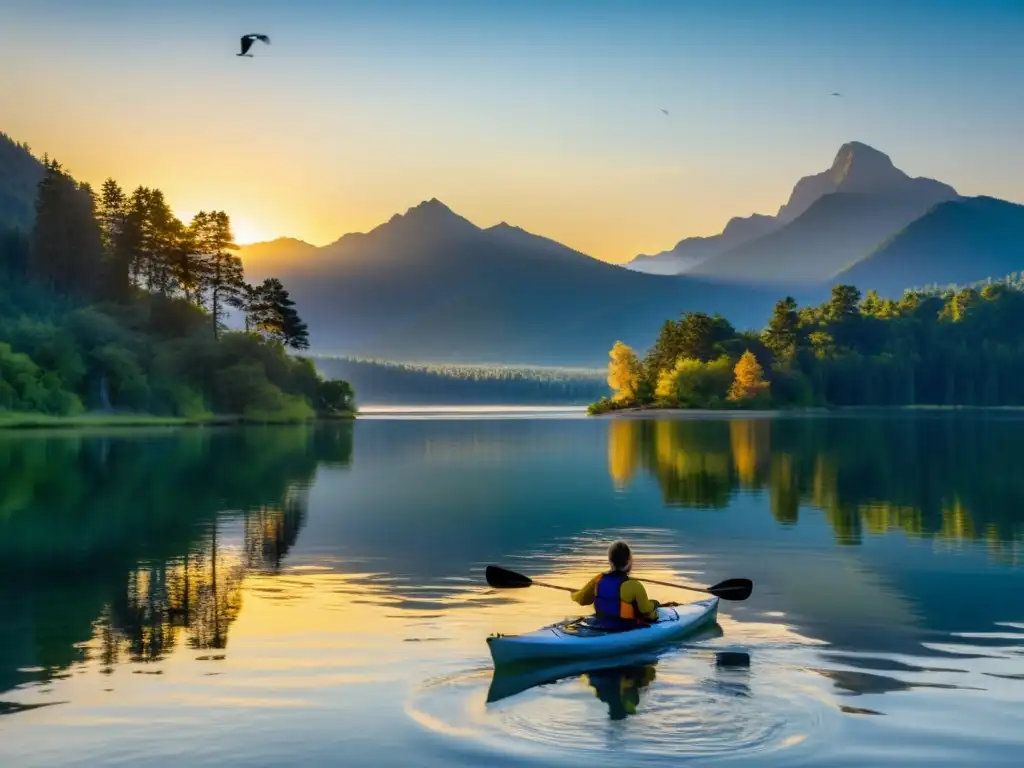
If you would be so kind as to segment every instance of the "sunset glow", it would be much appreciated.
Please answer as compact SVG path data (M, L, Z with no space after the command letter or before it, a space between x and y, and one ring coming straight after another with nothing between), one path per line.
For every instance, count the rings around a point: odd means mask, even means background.
M1024 156L1019 149L1020 101L1006 98L1024 58L1021 14L1011 3L865 4L854 14L830 4L728 2L724 4L586 4L525 2L504 6L458 2L363 4L301 0L285 4L262 0L214 8L199 2L136 4L121 0L15 2L0 8L0 30L18 30L0 44L0 67L23 75L0 80L1 129L62 161L77 176L95 184L112 175L128 189L140 184L162 188L176 209L224 208L232 217L240 243L285 235L324 245L347 232L364 231L433 196L482 227L507 221L598 257L619 262L672 247L682 237L718 233L731 216L777 212L797 178L826 168L842 142L859 139L886 152L908 173L943 179L965 194L1024 200ZM234 56L239 29L274 33L250 60Z

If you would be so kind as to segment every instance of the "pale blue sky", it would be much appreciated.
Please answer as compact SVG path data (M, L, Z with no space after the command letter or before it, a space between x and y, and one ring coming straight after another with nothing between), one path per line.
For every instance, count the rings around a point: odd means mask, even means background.
M181 213L215 205L233 214L241 240L289 235L322 244L347 231L367 229L423 199L437 197L482 226L506 220L611 261L666 248L683 236L716 233L731 215L775 212L798 177L824 169L843 141L862 140L886 152L908 173L938 177L967 194L989 194L1024 202L1024 2L811 2L687 2L345 2L341 0L150 0L3 0L0 11L0 129L60 158L77 175L95 183L112 174L126 185L159 185ZM240 33L266 32L273 45L255 47L253 60L234 57Z

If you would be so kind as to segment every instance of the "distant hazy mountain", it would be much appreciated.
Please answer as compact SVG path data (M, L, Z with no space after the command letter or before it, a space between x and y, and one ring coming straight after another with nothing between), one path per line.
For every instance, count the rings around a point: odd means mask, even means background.
M279 238L274 240L251 244L243 247L247 269L262 274L273 275L285 268L300 263L304 264L310 259L314 259L319 249L315 246L304 241L293 238Z
M26 145L18 143L0 131L0 230L11 226L26 230L31 228L34 217L34 206L37 184L43 173L43 166L30 152Z
M998 278L1024 269L1024 206L988 197L973 197L940 204L901 230L867 257L836 275L835 281L876 289L881 295L899 296L905 289L933 284L968 283L991 277Z
M627 265L630 269L651 274L681 274L717 255L755 239L776 229L779 225L775 218L759 214L754 214L748 217L737 217L730 220L721 234L707 237L693 237L682 240L670 250L654 255L638 255Z
M789 198L774 217L758 216L729 222L750 222L732 236L738 241L728 242L729 227L717 237L685 240L674 249L654 257L640 257L629 264L631 268L660 273L680 272L742 282L816 282L826 280L939 202L958 198L954 188L928 178L913 178L896 168L888 156L859 141L842 145L828 170L799 180Z
M261 280L271 266L288 287L310 329L313 348L318 352L414 361L578 365L604 365L612 342L619 339L643 349L652 341L663 321L685 310L719 311L739 326L762 326L770 312L775 292L725 286L689 278L644 275L594 259L555 242L504 224L482 230L435 200L429 200L367 233L346 235L331 245L310 251L308 245L297 246L294 257L284 248L272 260L253 258L249 247L241 250L249 280Z
M765 236L722 254L692 269L688 274L711 276L725 280L793 285L826 281L838 272L872 251L877 245L927 211L931 204L917 200L873 194L839 192L822 196L792 222Z

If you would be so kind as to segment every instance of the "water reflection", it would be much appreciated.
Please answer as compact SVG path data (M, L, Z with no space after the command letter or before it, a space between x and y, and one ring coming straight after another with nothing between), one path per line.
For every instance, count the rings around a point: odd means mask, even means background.
M1021 446L1018 421L952 417L887 419L803 418L656 421L625 419L608 422L608 472L618 488L624 488L642 468L658 481L666 505L698 508L724 509L738 492L767 492L772 516L782 525L796 525L805 506L823 512L839 544L859 545L867 535L899 531L914 537L928 537L954 544L966 541L984 543L994 559L1017 565L1021 559L1022 523L1015 466Z
M352 461L352 426L336 426L161 433L127 439L86 433L0 438L0 616L0 692L24 683L49 681L92 654L106 675L120 662L158 662L179 646L200 650L226 648L231 626L241 611L241 586L248 573L276 574L306 519L309 486L320 463L343 467Z
M209 765L246 762L328 764L343 754L353 765L462 764L593 764L610 757L632 766L704 758L774 765L893 765L915 745L931 745L947 766L979 763L1019 751L1024 647L1020 520L1013 474L1024 436L1012 421L971 425L962 420L735 419L692 423L619 420L362 420L353 427L161 433L113 438L83 434L0 438L0 696L3 733L0 763L92 765L146 759ZM557 590L492 591L483 582L483 565L498 562L553 583L578 587L604 566L607 542L621 536L633 542L641 575L668 582L708 584L730 576L749 576L757 584L751 601L721 605L717 634L695 637L660 654L513 677L493 676L484 638L493 632L523 632L577 614L578 608ZM651 596L684 601L689 595L657 589ZM64 743L48 743L48 733L64 724ZM182 747L180 724L187 718L190 738ZM350 467L354 429L360 459Z
M494 670L486 700L488 704L495 704L533 689L577 679L587 685L595 697L607 706L609 720L621 720L638 713L643 693L657 681L657 665L662 656L676 652L690 653L697 657L710 656L710 673L702 681L708 692L740 697L749 697L750 654L743 651L720 651L709 653L692 644L695 640L699 642L723 634L717 626L701 632L685 645L605 659L593 659L571 662L547 663L527 663L505 666Z

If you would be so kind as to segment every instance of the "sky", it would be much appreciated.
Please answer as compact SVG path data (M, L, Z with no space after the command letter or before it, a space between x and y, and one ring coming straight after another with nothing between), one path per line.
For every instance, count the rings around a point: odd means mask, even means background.
M513 2L280 0L0 0L0 129L61 161L78 178L96 184L112 176L128 189L141 184L162 188L179 216L210 208L228 211L240 243L290 236L323 245L350 231L365 231L434 196L481 227L506 221L611 262L668 249L683 237L716 234L732 216L777 212L799 177L826 169L842 142L860 140L885 152L907 173L941 179L965 194L986 194L1024 203L1024 3L1019 0L921 1L674 0L663 2L520 0ZM238 37L251 31L270 35L272 45L255 44L253 58L237 58Z

